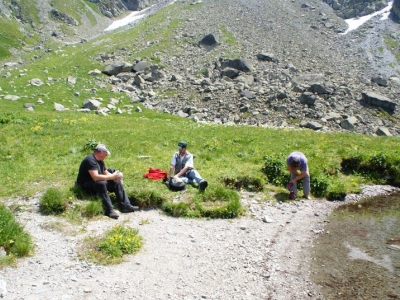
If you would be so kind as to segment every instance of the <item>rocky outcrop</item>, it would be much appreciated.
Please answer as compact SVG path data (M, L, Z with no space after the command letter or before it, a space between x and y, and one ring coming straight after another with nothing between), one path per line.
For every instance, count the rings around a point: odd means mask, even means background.
M79 25L78 21L73 18L67 14L66 13L62 13L55 9L52 9L50 12L51 17L55 20L63 22L69 25L73 25L75 26Z
M393 4L392 11L394 15L397 19L398 20L400 20L400 0L394 0Z
M98 7L102 14L108 17L115 17L119 16L122 12L127 11L136 11L141 10L159 1L160 0L110 0L106 1L94 0L90 0L91 2L98 3Z
M322 0L326 3L331 6L338 16L342 18L347 19L364 16L373 13L382 9L388 5L388 0L372 0L368 1L350 0Z

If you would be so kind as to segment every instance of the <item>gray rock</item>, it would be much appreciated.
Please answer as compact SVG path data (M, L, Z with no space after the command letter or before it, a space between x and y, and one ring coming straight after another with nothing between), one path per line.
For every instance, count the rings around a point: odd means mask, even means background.
M29 81L31 85L36 86L40 86L44 84L39 78L34 78Z
M88 75L92 76L96 76L102 74L102 72L100 70L96 69L92 70L91 69L88 73Z
M255 56L260 60L264 61L268 61L276 63L279 63L279 59L276 58L273 54L265 53L260 53Z
M124 72L128 72L132 71L132 64L127 63L122 61L116 61L106 67L102 72L103 73L110 76L120 74L118 73Z
M65 109L66 108L62 105L57 103L54 103L54 107L55 111L64 111Z
M16 101L20 99L20 97L16 95L8 95L4 96L4 98L5 100Z
M150 62L145 61L141 61L137 63L133 66L133 71L138 72L143 72L152 65Z
M86 108L92 110L98 110L100 108L101 104L101 102L97 100L93 99L87 99L89 100L85 100L82 105L82 108Z
M221 69L227 68L228 67L236 69L240 71L247 72L252 72L253 70L253 68L247 60L243 59L232 59L234 60L228 59L222 59L221 62Z
M310 105L314 105L317 98L312 92L305 92L299 97L300 103Z
M33 103L24 103L23 106L25 108L33 108L31 109L35 108L35 104Z
M264 215L262 219L264 221L262 222L268 223L272 223L275 221L273 219L265 215Z
M371 81L379 85L380 86L384 86L384 87L388 86L388 80L386 78L380 77L373 77L372 76Z
M376 129L376 134L379 136L392 136L392 135L389 130L388 128L384 127L378 127L377 131Z
M213 34L209 34L205 36L199 41L200 46L201 45L208 46L215 46L219 44L219 43L216 39Z
M358 123L358 119L356 117L352 116L353 117L349 117L341 121L340 124L342 128L347 130L352 131L355 129L355 125Z
M76 83L76 78L72 76L68 76L67 80L67 84L68 83L72 85L75 85Z
M313 121L309 122L301 122L300 126L306 128L308 128L314 130L319 130L323 128L323 127L320 123Z
M387 97L376 93L371 91L364 91L366 92L362 92L362 99L369 105L379 107L384 109L390 112L394 112L396 108L396 103Z

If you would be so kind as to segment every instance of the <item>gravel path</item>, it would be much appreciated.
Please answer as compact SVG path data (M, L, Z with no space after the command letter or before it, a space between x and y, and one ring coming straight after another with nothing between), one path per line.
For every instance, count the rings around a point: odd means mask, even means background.
M142 211L131 214L124 214L116 221L105 217L77 227L66 223L58 230L53 230L51 225L64 220L55 217L43 216L38 213L38 198L8 200L6 204L23 204L27 209L15 215L34 238L36 250L34 256L21 260L16 266L0 270L0 293L7 299L112 299L117 296L121 299L320 299L318 288L309 280L309 251L315 237L324 232L324 221L331 211L339 205L368 196L390 193L399 189L387 186L364 187L363 195L349 195L344 202L331 202L323 200L299 201L289 203L265 202L254 193L242 193L242 203L248 207L248 214L240 219L228 220L183 219L169 217L157 210ZM98 266L78 259L77 250L81 241L87 236L98 235L112 228L116 224L124 224L138 229L144 240L144 246L138 254L129 256L122 264L110 266Z

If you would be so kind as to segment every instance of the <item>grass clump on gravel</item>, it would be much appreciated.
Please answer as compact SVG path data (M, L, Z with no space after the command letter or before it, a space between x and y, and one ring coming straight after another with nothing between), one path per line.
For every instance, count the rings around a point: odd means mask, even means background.
M8 265L14 262L16 258L23 257L30 255L33 250L33 243L31 237L15 219L13 215L4 205L0 204L0 251L3 255L0 255L0 266Z
M127 254L135 254L142 248L142 237L138 234L138 230L133 228L118 225L113 227L110 231L106 232L103 237L90 237L85 240L80 252L80 258L85 259L97 264L106 265L121 263L123 260L123 256Z

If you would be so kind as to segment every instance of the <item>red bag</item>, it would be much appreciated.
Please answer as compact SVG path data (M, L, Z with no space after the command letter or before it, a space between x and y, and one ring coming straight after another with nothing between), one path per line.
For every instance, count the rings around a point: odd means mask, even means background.
M166 171L159 169L157 169L149 168L149 172L148 173L143 175L146 179L147 178L154 180L159 180L165 178L167 178L167 174L168 175Z

